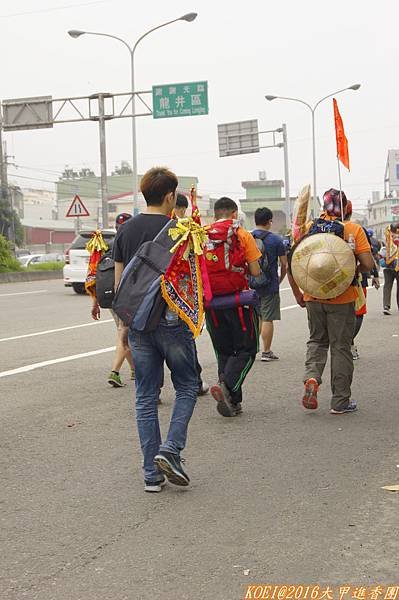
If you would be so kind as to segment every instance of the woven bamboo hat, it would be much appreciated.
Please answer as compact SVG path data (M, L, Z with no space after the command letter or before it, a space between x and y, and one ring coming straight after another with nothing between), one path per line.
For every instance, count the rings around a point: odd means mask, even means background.
M292 256L291 269L293 277L298 286L306 293L315 298L324 300L333 298L345 292L352 283L355 273L356 263L353 251L343 239L336 235L329 233L318 233L305 238L299 243Z

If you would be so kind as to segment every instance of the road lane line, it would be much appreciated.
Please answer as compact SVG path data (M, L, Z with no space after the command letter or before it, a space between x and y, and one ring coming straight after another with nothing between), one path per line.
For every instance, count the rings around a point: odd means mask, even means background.
M0 297L25 295L32 294L44 293L48 291L46 290L36 290L38 291L33 291L14 293L10 293L0 294Z
M54 333L74 329L96 325L100 325L106 323L113 322L113 319L107 319L105 320L99 321L77 325L69 326L64 327L50 330L46 330L32 333L15 336L4 338L0 338L0 342L2 342L20 339L49 334L50 333Z
M35 370L44 367L80 359L92 356L114 351L116 346L105 348L98 350L68 356L56 359L35 363L14 369L6 371L0 372L0 378L19 374Z
M292 305L284 307L280 309L281 311L288 310L296 308L299 308L299 305L297 304L293 305Z

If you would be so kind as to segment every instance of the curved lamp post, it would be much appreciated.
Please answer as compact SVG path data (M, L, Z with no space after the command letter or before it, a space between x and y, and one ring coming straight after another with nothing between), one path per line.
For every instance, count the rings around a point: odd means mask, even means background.
M131 74L132 109L132 114L135 115L135 74L134 62L135 52L138 45L143 39L153 32L159 29L179 21L183 21L190 22L194 21L197 16L196 12L190 12L180 17L163 23L152 28L139 37L132 47L123 39L117 36L105 33L79 30L69 30L68 33L72 38L78 38L84 35L93 35L115 39L123 44L128 50L130 54ZM132 158L133 180L133 205L134 209L138 209L138 183L137 160L137 141L135 116L132 116Z
M265 95L266 100L271 101L276 99L287 100L291 101L298 102L305 105L311 112L312 118L312 139L313 161L313 197L314 206L315 208L317 199L316 176L316 152L315 129L315 112L319 105L325 100L329 98L337 95L343 92L348 90L352 90L356 91L362 86L359 84L354 84L354 85L344 88L329 94L325 96L319 100L312 106L307 102L301 99L296 98L272 95Z

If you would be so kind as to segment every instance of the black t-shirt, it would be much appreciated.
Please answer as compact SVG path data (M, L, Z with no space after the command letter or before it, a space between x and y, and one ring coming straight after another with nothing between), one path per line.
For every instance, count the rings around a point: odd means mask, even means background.
M164 215L156 214L140 214L128 220L124 224L119 227L113 246L113 259L117 262L123 263L125 267L136 253L142 244L147 241L152 241L171 218Z

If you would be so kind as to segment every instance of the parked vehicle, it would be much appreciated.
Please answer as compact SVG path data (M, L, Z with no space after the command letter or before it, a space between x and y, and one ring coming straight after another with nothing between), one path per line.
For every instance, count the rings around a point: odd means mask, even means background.
M19 261L23 267L28 267L32 265L37 264L53 262L64 262L64 257L62 254L54 253L50 253L46 254L33 254L21 256L17 257Z
M76 294L85 294L85 282L89 259L89 254L86 249L86 245L92 235L93 231L81 231L76 237L69 248L65 251L65 265L63 271L64 285L67 287L72 287ZM104 242L111 248L117 231L110 229L102 231Z
M15 255L17 259L24 256L31 255L31 254L30 250L23 248L18 248L16 249L15 250Z

